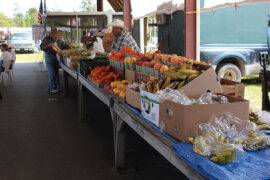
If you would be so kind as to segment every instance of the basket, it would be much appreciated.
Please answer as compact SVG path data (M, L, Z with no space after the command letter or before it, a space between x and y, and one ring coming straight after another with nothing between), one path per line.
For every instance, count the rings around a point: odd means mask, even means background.
M104 57L103 58L87 59L80 59L80 74L85 77L86 77L90 74L91 70L95 68L97 66L106 66L110 64L110 63L108 59L109 58Z

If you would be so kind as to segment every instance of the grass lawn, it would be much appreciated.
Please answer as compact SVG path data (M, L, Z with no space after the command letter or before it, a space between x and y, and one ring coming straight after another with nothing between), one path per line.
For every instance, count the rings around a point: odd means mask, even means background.
M252 76L244 77L243 76L242 81L245 85L245 99L249 100L250 102L250 108L254 110L261 110L262 102L262 92L261 87L262 89L262 83L259 79L259 75L254 75Z
M43 51L38 52L40 53L16 53L16 63L22 63L35 62L39 62L43 60ZM2 53L0 51L0 57Z
M254 109L255 110L261 110L262 100L262 95L261 86L262 88L261 82L258 75L255 75L253 76L244 77L243 76L242 81L245 85L245 99L246 99L250 101L250 108ZM38 62L39 62L43 60L43 53L42 51L38 53L17 53L16 55L16 59L17 57L16 63ZM1 56L1 51L0 54Z

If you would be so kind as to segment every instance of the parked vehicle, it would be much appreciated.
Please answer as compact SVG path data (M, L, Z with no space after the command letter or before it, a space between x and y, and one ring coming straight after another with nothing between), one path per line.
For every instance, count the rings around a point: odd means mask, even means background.
M9 43L13 44L16 52L37 52L38 50L32 36L32 32L12 32L9 38L8 43Z
M261 68L259 61L260 52L267 52L268 50L267 40L268 36L268 20L270 4L264 3L266 4L256 4L244 5L236 10L232 7L222 9L218 9L215 13L209 12L201 14L201 39L200 60L205 62L211 65L215 68L218 75L220 77L237 81L241 81L241 77L252 75L259 74Z
M238 81L244 76L259 74L261 67L259 64L259 53L268 51L267 39L268 35L268 22L270 15L270 3L258 3L256 4L250 4L242 5L237 9L234 7L228 7L214 10L214 11L200 13L200 40L201 44L200 53L200 61L203 61L215 68L218 77ZM158 31L159 49L164 53L182 55L184 55L184 46L185 42L184 35L185 29L184 12L176 12L171 15L164 15L162 23L158 25ZM204 6L203 0L201 0L201 6Z

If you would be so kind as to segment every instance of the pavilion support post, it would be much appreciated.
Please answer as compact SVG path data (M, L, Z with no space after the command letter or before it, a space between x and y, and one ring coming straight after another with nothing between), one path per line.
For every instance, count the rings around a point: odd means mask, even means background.
M97 0L97 11L103 11L103 0Z
M185 0L185 56L187 57L195 60L196 58L196 19L196 1L198 0Z
M144 35L144 53L146 53L147 49L147 19L149 18L145 17L144 20L144 33L143 31Z
M126 31L131 32L131 7L130 0L124 0L124 25L129 29Z

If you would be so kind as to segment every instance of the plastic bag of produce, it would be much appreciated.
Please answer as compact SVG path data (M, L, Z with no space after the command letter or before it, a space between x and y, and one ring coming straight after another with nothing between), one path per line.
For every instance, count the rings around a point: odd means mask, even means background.
M99 52L100 53L104 53L104 49L102 41L103 40L99 37L95 38L98 40L95 42L94 43L93 51L96 53Z
M243 152L243 145L244 139L249 132L253 131L255 132L257 127L253 122L245 120L241 120L229 113L225 114L225 115L218 118L214 117L207 123L200 124L199 127L201 129L202 135L196 137L193 144L193 151L198 154L207 157L212 161L219 164L224 164L232 162L235 158L236 152Z
M243 145L243 148L248 151L255 151L263 148L270 145L270 140L269 136L268 136L264 134L257 133L256 131L250 131L245 138L244 138L240 140Z
M199 97L198 102L201 104L215 104L228 103L229 101L227 97L222 95L216 95L211 92L212 91L207 91L207 92L203 94Z
M170 100L176 103L182 104L184 105L188 105L195 104L198 102L194 99L191 99L185 95L183 91L181 90L173 90L169 88L166 88L166 89L158 91L157 92L158 97L159 95L160 102L164 102L166 100Z

